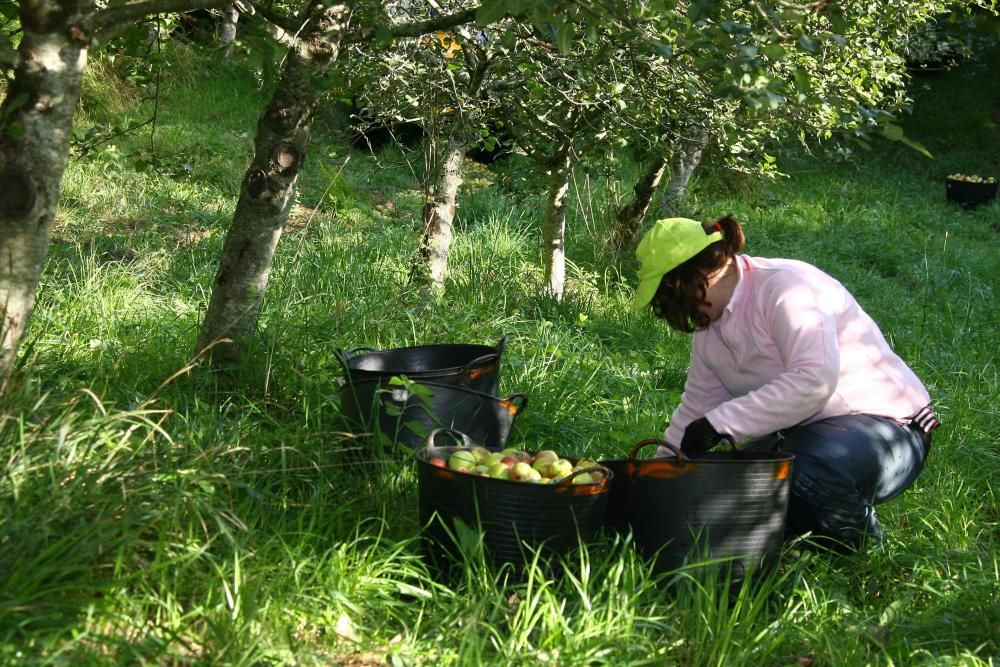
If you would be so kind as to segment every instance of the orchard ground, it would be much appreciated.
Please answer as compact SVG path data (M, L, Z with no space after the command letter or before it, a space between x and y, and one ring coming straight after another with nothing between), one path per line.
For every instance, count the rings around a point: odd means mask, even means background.
M902 125L935 159L898 144L876 143L870 151L805 153L792 144L778 157L786 176L769 183L707 169L695 179L684 213L705 219L731 212L749 231L748 253L808 260L844 281L927 385L943 419L927 468L911 491L879 509L888 537L884 548L849 558L787 547L779 571L731 599L699 569L656 578L625 541L614 540L569 556L557 578L539 565L521 582L471 556L446 577L434 576L418 555L415 475L404 451L363 467L355 461L375 458L341 420L334 347L392 347L444 340L493 344L507 334L500 393L526 392L531 399L510 440L514 446L597 458L622 455L636 441L660 434L683 386L690 340L628 306L636 265L602 249L608 213L639 171L625 162L612 182L597 171L576 174L570 218L568 292L561 304L542 298L538 227L545 184L517 159L466 169L446 299L427 303L406 282L419 224L421 156L393 148L375 156L354 152L320 126L290 226L279 249L255 348L234 390L190 368L191 356L263 96L252 74L178 49L162 95L155 136L135 132L102 144L70 165L35 317L22 352L24 381L6 397L0 431L0 660L5 664L393 664L991 665L1000 657L1000 572L997 496L1000 380L997 371L1000 211L996 203L967 212L945 201L944 178L954 172L1000 176L1000 84L994 75L1000 54L913 79L914 109ZM90 71L78 120L79 132L149 116L134 90L113 80L100 60Z

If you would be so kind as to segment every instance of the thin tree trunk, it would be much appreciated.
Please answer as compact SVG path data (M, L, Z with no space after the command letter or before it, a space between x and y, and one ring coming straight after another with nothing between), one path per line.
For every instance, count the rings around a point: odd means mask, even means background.
M0 385L2 389L11 371L35 303L35 294L47 255L49 236L56 210L64 172L67 164L73 112L79 98L82 74L87 60L88 39L70 30L82 19L63 6L45 6L41 3L21 3L22 40L19 46L20 62L11 85L0 107Z
M671 160L671 176L665 192L659 207L659 214L664 215L674 215L685 196L688 184L693 173L700 164L704 148L707 146L709 138L707 131L701 129L695 139L682 142L681 146L676 150Z
M633 200L621 208L616 215L616 220L609 239L609 244L615 253L620 253L626 248L631 246L637 237L641 228L644 217L649 208L653 196L660 185L667 166L667 158L663 156L656 156L643 175L633 188L634 194Z
M423 213L424 230L416 257L413 277L430 292L443 292L446 277L456 205L457 192L462 182L462 168L467 146L463 123L458 119L452 127L445 153L440 163L431 202L426 202Z
M224 48L224 58L229 59L232 55L237 29L239 13L234 3L223 8L222 13L223 18L220 30L220 40Z
M559 153L551 168L548 206L543 226L543 246L546 286L546 294L560 302L564 296L565 282L565 237L566 207L572 168L570 153L568 147Z
M260 117L255 138L255 153L244 178L232 225L227 235L211 298L198 339L196 353L213 346L207 356L215 366L228 366L239 362L248 340L254 333L266 290L274 254L293 204L298 177L307 153L310 126L321 92L312 84L336 61L341 40L350 18L350 11L344 2L325 6L322 2L313 2L306 27L299 36L299 43L289 54L275 93Z

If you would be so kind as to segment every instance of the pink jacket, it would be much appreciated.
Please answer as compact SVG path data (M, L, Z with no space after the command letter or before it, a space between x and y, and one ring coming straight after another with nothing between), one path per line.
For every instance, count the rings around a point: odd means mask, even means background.
M665 440L678 446L688 423L705 415L718 432L731 434L738 441L763 436L794 425L845 414L864 413L904 420L931 401L922 383L889 346L877 325L840 283L814 266L795 260L761 258L738 255L739 281L722 316L706 329L694 332L690 369L681 401L665 433Z

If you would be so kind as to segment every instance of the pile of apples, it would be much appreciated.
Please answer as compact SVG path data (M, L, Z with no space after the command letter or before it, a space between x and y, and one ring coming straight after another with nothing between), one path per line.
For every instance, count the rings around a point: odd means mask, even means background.
M574 464L570 460L560 457L554 450L543 450L535 454L508 447L496 453L482 447L455 449L447 459L440 456L431 456L429 462L433 465L458 472L497 479L540 484L549 484L558 483L575 472L597 466L597 462L591 459L581 459ZM598 471L582 472L571 479L570 483L578 485L602 482L605 476L603 469Z
M958 181L974 183L979 183L992 184L996 182L995 177L986 177L986 178L976 175L966 175L961 173L949 174L947 179Z

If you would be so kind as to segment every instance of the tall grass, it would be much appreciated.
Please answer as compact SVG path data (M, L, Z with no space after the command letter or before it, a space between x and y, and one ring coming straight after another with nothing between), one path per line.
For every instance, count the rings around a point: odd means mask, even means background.
M750 254L797 257L818 264L847 284L928 386L945 420L927 468L913 489L879 510L889 538L884 549L848 558L787 546L779 570L729 596L707 568L656 575L621 537L571 554L557 571L536 562L518 577L471 554L444 573L429 569L418 550L415 477L405 459L357 466L365 444L342 423L333 347L393 346L445 340L493 343L507 335L500 391L531 395L512 440L525 448L553 447L568 454L621 457L637 440L660 434L683 386L690 340L627 308L635 266L596 249L608 204L630 184L579 180L571 227L569 291L559 305L540 297L540 188L518 163L496 166L462 199L446 300L428 303L406 281L419 223L418 176L392 151L378 158L348 152L336 134L319 132L291 225L279 249L258 336L240 391L224 390L189 364L263 94L248 72L179 50L176 56L202 75L165 80L157 132L158 150L192 166L136 172L149 136L130 134L70 164L54 241L25 348L25 372L0 409L0 662L7 664L211 664L574 665L993 664L998 654L998 420L997 205L964 212L944 202L943 175L956 170L997 173L996 80L978 62L914 84L915 105L906 130L937 154L934 161L884 143L849 160L784 154L786 179L736 185L726 174L708 172L697 182L690 213L705 217L732 212L747 225ZM93 68L80 118L81 128L118 118L132 93ZM397 204L388 215L372 206L387 199Z

